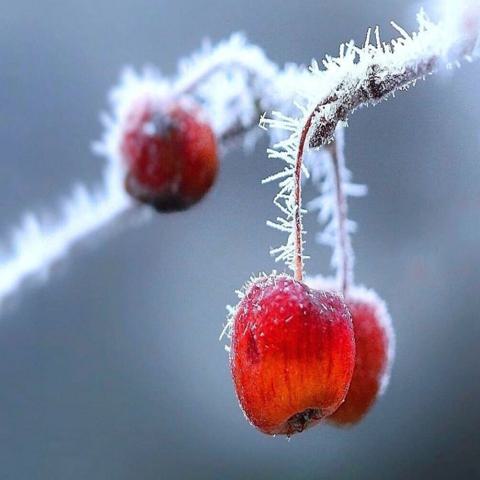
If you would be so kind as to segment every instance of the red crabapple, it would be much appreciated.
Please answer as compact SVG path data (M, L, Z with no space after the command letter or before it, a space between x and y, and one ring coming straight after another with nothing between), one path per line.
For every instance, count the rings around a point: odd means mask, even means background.
M266 434L285 434L289 436L310 427L335 411L345 398L351 380L355 358L355 346L350 313L341 298L335 294L314 290L286 275L276 276L272 274L252 282L233 314L230 366L239 401L246 416L253 425Z
M127 169L126 189L137 200L151 205L159 211L175 211L185 209L197 202L205 195L214 182L218 169L217 148L215 135L210 126L203 118L199 106L187 101L164 101L154 98L146 97L134 104L126 120L121 139L120 150Z
M356 354L355 366L350 387L344 402L328 419L329 422L338 425L350 425L359 422L370 409L378 397L387 386L394 353L395 342L391 320L384 302L373 291L360 287L353 287L349 290L346 302L351 313L355 336ZM335 290L333 282L318 277L306 281L313 288L324 288L331 291Z

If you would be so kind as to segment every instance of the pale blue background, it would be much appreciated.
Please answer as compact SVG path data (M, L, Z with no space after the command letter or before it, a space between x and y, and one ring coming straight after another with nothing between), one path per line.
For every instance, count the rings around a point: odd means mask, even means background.
M435 77L386 104L356 113L347 134L347 158L357 181L369 183L370 196L352 203L352 215L361 227L353 242L357 252L357 278L380 293L390 306L398 337L398 354L389 391L366 420L355 429L316 428L290 441L262 436L246 423L236 402L222 345L217 340L227 304L235 301L234 291L254 272L274 268L267 249L281 240L281 235L265 227L265 220L276 213L271 203L275 188L258 182L278 166L265 158L265 140L251 156L236 150L223 158L221 176L207 200L186 213L157 217L148 224L104 240L86 242L56 270L48 286L27 288L14 298L0 320L0 478L5 480L308 479L359 479L474 478L479 475L480 437L479 311L480 303L480 104L478 97L480 64L465 66L452 77ZM76 180L95 182L101 169L100 161L89 153L89 143L100 136L98 112L106 106L106 94L125 62L138 66L150 61L172 74L178 58L195 49L206 35L216 40L242 29L276 61L310 62L310 58L336 52L340 42L353 37L361 43L367 26L381 23L386 39L392 34L386 21L392 18L412 29L415 7L406 1L305 0L301 1L153 0L0 1L0 10L0 230L4 238L24 209L50 210ZM309 272L327 272L328 254L313 244L314 217L307 217Z

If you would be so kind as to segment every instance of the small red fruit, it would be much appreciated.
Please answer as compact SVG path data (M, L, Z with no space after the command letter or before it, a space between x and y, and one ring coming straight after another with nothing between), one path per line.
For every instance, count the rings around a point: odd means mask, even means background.
M230 366L239 401L246 416L253 425L263 432L270 435L281 434L291 435L312 426L337 409L344 399L351 380L355 357L355 346L350 314L346 306L340 297L332 293L316 291L286 275L277 276L271 275L254 281L237 307L233 316Z
M197 202L205 195L214 182L218 169L217 148L215 135L210 126L202 117L202 112L198 106L186 101L169 102L149 97L136 102L127 117L121 139L120 150L127 169L126 189L137 200L151 205L159 211L175 211L185 209Z
M356 352L355 366L350 387L344 402L328 419L329 422L340 426L354 424L360 421L387 387L394 354L395 341L391 319L384 303L375 292L361 287L354 287L349 290L346 302L351 313L355 336ZM318 277L307 282L313 288L326 288L334 292L334 283L330 281L330 287L326 286L328 282Z

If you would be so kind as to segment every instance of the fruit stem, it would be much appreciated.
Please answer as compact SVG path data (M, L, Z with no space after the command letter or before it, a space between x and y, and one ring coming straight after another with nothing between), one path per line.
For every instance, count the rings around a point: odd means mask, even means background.
M295 184L294 191L295 210L294 215L295 243L295 252L294 275L296 280L301 282L303 279L303 236L302 213L302 198L301 177L304 151L307 138L318 108L317 106L307 119L302 129L299 141L296 159L294 175L294 180Z
M351 242L347 225L348 207L344 187L342 175L345 165L345 160L343 144L343 132L342 128L336 128L336 139L325 147L330 155L333 169L336 205L337 244L339 249L340 260L337 274L341 291L345 297L352 279L352 269ZM308 117L302 129L299 141L295 167L295 188L294 192L295 206L294 222L295 230L295 278L298 282L303 280L303 240L301 175L305 145L315 117L323 105L323 102L316 106Z
M351 254L351 241L347 226L348 208L342 175L345 167L345 163L343 135L343 130L337 127L335 140L326 147L330 155L333 169L336 205L335 213L337 230L336 234L337 238L337 247L339 250L339 260L337 266L337 276L341 291L345 297L352 279L353 271L352 266L353 260Z

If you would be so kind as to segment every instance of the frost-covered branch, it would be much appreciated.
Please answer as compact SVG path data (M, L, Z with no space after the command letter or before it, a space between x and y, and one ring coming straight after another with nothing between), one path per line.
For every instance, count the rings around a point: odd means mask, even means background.
M173 82L173 89L174 95L196 94L205 82L210 80L214 75L231 76L233 70L244 72L256 88L251 89L250 93L253 97L264 91L265 85L272 82L280 69L266 57L262 49L247 42L245 36L239 33L235 33L228 39L213 47L209 41L205 41L201 49L187 58L180 61L177 76ZM210 92L204 96L210 97L214 95L218 99L218 92Z
M73 191L68 199L64 201L57 219L53 221L42 221L32 214L26 214L20 226L13 232L11 253L3 255L0 267L0 305L7 296L15 291L24 280L35 274L45 277L50 268L59 260L67 254L71 247L81 239L110 224L121 215L134 206L122 187L122 178L120 178L118 169L109 166L105 170L102 186L91 191L82 185L77 186Z
M300 101L295 104L301 112L298 117L274 111L271 118L262 118L261 126L284 130L290 136L277 142L268 152L269 158L282 159L287 166L280 172L267 178L264 182L279 181L279 192L273 201L283 214L273 222L267 222L270 226L288 234L287 243L271 251L277 261L282 260L294 271L297 279L301 279L303 266L303 239L300 174L300 169L306 143L311 149L329 145L338 126L346 124L349 114L361 106L380 102L399 90L408 88L418 80L437 70L444 64L447 68L463 59L470 59L477 49L480 25L480 5L478 0L460 0L455 2L447 0L443 20L437 24L431 23L423 10L418 14L419 30L411 35L392 22L400 37L386 44L380 40L379 28L374 29L376 45L371 45L371 30L368 31L364 47L358 48L353 41L341 45L339 58L325 57L322 71L316 61L312 62L310 80L299 86ZM348 268L347 264L345 276L347 282ZM343 239L344 235L340 234L336 238Z
M278 109L290 111L299 87L310 80L310 76L305 69L294 64L288 64L281 68L267 58L262 49L247 42L244 35L237 33L213 48L207 41L200 50L189 58L180 62L178 75L171 85L171 89L176 95L185 94L193 95L198 102L202 104L218 137L226 139L256 129L260 117L263 112Z
M309 143L311 148L328 144L332 138L337 125L348 120L348 116L361 106L370 104L374 105L394 94L397 90L404 90L444 66L448 68L459 63L463 59L470 60L477 46L479 35L480 8L476 0L459 0L445 3L452 6L444 20L437 24L431 22L422 9L417 16L419 31L409 34L392 21L392 26L400 33L400 37L388 43L381 42L378 26L374 31L375 45L371 44L371 30L369 30L363 48L356 47L353 41L340 47L339 57L335 58L327 56L323 62L324 70L315 62L310 66L314 80L310 85L310 91L307 109L315 118Z

